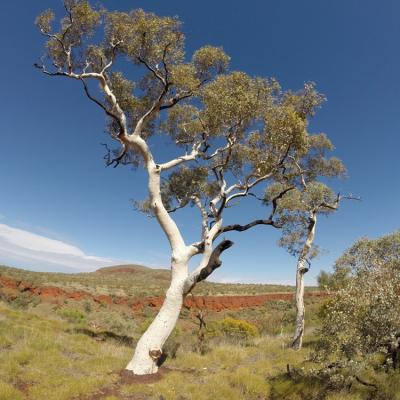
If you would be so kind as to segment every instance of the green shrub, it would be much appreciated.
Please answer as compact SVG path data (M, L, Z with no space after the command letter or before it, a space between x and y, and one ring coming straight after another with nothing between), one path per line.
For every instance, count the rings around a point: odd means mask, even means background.
M15 308L20 309L26 309L29 307L33 307L37 306L40 302L40 298L31 295L30 293L26 292L18 292L15 298L10 298L6 296L2 296L2 299L7 302Z
M217 321L213 321L210 325L209 333L213 336L222 336L227 337L232 339L243 340L258 336L259 334L258 328L254 325L244 320L236 319L229 317L225 317L224 319Z
M92 309L92 305L90 301L89 300L85 300L83 305L84 309L87 314L91 313Z
M82 312L77 309L69 308L64 308L60 310L59 309L58 314L59 316L71 323L81 323L85 321L85 316Z

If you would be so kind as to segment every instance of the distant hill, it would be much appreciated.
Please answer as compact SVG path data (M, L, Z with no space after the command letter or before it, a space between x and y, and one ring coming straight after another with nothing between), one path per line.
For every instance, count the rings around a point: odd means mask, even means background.
M165 269L159 269L147 267L142 265L130 264L123 264L125 265L120 265L105 267L103 267L93 272L96 273L108 273L106 274L113 273L146 273L159 272L164 273L169 276L169 270Z

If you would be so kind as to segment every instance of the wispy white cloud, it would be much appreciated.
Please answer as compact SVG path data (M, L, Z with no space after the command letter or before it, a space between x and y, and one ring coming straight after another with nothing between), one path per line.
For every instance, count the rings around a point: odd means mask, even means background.
M17 265L26 268L30 268L52 270L70 270L87 271L94 270L101 267L125 263L124 261L85 254L83 250L73 245L30 232L26 230L15 228L5 224L0 224L0 263L12 265Z

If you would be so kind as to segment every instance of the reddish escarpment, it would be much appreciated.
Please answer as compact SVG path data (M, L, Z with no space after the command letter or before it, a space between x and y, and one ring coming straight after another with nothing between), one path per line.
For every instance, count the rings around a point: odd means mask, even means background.
M0 275L0 292L10 299L15 298L21 293L27 293L34 296L38 296L41 300L55 303L59 303L65 299L76 300L90 300L102 304L110 306L125 306L130 308L135 312L143 311L144 307L149 307L157 309L161 307L164 297L143 297L139 298L131 297L120 297L104 295L94 295L85 291L68 291L55 286L40 286L31 284L27 282L2 275ZM267 293L267 294L239 296L194 296L190 295L186 297L184 305L187 309L198 308L212 311L235 310L246 308L252 308L262 306L268 301L281 300L289 301L293 299L294 293ZM305 297L326 297L326 292L305 292Z

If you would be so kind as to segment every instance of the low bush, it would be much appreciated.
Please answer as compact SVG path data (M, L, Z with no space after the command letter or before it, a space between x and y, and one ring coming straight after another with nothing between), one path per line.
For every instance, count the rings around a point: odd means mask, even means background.
M58 311L58 315L64 319L71 323L81 323L85 321L85 316L80 310L73 308L63 308Z
M225 317L224 319L216 321L211 322L208 332L211 336L221 336L236 340L243 340L258 336L259 334L258 328L254 325L244 320L236 319L229 317Z

